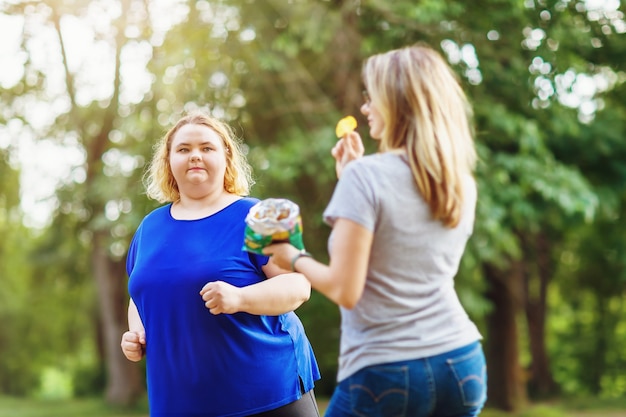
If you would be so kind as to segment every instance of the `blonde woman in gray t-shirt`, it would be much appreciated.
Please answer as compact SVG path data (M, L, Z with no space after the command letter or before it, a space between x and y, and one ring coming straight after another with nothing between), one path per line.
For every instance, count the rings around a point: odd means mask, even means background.
M333 228L329 241L330 264L326 265L288 244L273 244L265 250L277 265L303 273L315 289L340 306L342 317L338 383L326 413L326 417L367 416L396 417L447 416L466 417L479 415L486 399L486 367L479 332L462 307L454 288L454 279L468 239L472 233L477 194L473 173L476 156L469 121L471 114L470 106L453 72L439 53L426 46L412 46L375 55L366 60L362 74L367 96L360 110L367 118L371 137L379 141L379 152L365 157L361 137L355 132L347 133L332 150L339 180L323 219Z

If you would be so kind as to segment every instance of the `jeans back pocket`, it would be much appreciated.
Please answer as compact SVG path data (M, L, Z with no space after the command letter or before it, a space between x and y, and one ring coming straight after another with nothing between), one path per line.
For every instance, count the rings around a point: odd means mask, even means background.
M366 368L358 372L349 378L350 401L353 414L360 416L381 416L390 417L405 416L408 398L409 380L409 372L407 366L394 367L394 366L379 365Z
M485 358L481 348L479 346L469 352L460 355L454 358L449 358L446 362L455 376L463 401L464 405L470 407L475 407L483 405L486 400L487 378Z

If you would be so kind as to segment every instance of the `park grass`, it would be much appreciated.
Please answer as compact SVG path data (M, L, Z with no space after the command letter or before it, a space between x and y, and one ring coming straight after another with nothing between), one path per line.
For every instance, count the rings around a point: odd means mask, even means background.
M132 408L120 408L107 405L102 398L49 400L24 398L0 397L0 417L109 417L148 417L147 405L141 404Z
M509 413L497 410L487 408L481 413L481 417L626 417L626 398L602 399L581 396L572 398L564 397L556 400L530 404L522 410L514 413Z
M0 397L0 417L148 417L147 406L144 401L131 409L124 409L109 406L100 398L61 400L53 400ZM487 408L481 413L481 417L626 417L626 399L615 399L609 400L574 398L530 405L522 411L515 413L508 413ZM318 398L322 417L328 401L323 398Z

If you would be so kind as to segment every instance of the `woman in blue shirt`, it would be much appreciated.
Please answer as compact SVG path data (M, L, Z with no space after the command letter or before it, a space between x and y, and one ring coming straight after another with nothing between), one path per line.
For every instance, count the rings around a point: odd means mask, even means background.
M121 348L130 361L147 360L147 384L151 417L211 417L266 416L319 417L313 391L314 383L320 376L314 355L300 320L293 311L310 297L310 285L303 275L279 269L264 256L242 251L246 214L258 200L247 197L252 180L250 168L231 129L223 123L204 114L199 113L184 117L168 132L157 146L147 176L147 195L165 205L148 214L141 223L132 239L127 258L130 300L128 312L129 331L122 336Z

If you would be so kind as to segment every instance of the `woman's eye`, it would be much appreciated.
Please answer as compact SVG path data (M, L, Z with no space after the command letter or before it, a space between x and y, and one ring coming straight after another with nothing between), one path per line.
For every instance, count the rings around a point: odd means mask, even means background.
M213 150L213 148L211 147L206 147L202 149L206 152L209 152Z

